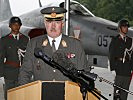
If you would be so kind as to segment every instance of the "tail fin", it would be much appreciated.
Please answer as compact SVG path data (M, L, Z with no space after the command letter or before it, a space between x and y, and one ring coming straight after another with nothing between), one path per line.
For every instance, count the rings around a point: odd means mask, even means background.
M8 20L11 16L12 18L12 14L9 2L9 0L0 0L0 22L6 20Z

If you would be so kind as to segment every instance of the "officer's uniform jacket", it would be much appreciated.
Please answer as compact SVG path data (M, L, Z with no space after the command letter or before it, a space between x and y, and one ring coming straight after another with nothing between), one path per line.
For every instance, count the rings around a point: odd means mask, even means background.
M46 55L50 57L52 57L53 52L52 51L52 47L50 45L49 41L47 37L47 35L42 35L44 36L41 36L31 39L28 44L27 47L26 51L27 51L24 58L23 64L20 70L19 80L19 84L21 85L30 82L30 79L33 74L34 80L34 81L37 80L50 81L57 80L57 81L70 80L65 76L58 70L52 67L47 64L42 60L38 58L35 57L34 53L34 49L37 48L41 48ZM58 50L66 51L68 55L70 60L74 63L76 68L78 69L82 69L87 66L87 61L85 55L85 53L83 49L79 40L72 38L69 37L65 35L62 35L62 37Z
M132 75L131 74L132 68L133 70L133 65L131 64L132 62L132 57L129 56L132 56L132 38L131 38L127 36L126 37L126 42L122 39L120 35L117 36L112 38L112 40L110 44L109 51L109 56L110 54L109 58L110 62L110 67L111 71L115 70L117 75L128 76ZM125 51L125 49L128 49L128 52ZM125 54L125 58L124 56Z
M3 75L5 79L16 80L17 80L20 66L20 60L19 62L18 51L17 53L18 49L20 49L25 50L28 42L29 40L29 38L24 35L20 33L19 36L19 40L15 39L12 34L9 34L5 36L0 39L0 74L2 77Z

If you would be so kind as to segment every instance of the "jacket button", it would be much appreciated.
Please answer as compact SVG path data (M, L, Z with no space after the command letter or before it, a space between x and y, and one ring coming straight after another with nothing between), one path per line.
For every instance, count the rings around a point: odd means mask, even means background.
M53 72L56 72L56 70L53 70Z

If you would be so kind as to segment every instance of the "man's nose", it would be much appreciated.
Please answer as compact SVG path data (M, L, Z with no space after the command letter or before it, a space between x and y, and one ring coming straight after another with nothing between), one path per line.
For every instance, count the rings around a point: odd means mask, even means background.
M52 28L55 28L56 24L55 26L55 21L53 21L52 24Z

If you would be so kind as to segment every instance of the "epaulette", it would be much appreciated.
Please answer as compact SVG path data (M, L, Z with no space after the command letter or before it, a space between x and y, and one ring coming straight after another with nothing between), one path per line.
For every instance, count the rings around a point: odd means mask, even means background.
M80 39L73 36L68 36L71 38L73 38L79 41L80 41Z

